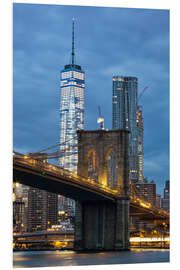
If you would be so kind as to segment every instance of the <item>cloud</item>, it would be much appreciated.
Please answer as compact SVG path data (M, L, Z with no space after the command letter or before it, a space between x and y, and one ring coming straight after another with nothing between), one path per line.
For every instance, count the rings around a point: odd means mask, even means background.
M159 151L152 151L152 152L145 156L144 159L144 169L145 167L144 174L145 176L149 176L152 179L156 181L164 175L168 180L169 178L169 169L168 171L169 165L169 155L167 152Z

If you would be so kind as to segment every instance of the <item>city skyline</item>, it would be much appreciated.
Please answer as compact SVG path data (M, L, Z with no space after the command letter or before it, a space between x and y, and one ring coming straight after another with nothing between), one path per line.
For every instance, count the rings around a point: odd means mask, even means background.
M138 94L146 86L150 87L140 101L143 106L144 128L144 176L157 183L157 193L163 192L164 184L169 177L169 54L169 10L152 10L117 8L85 7L14 4L14 150L22 152L34 152L59 142L59 95L60 72L65 64L70 63L71 41L71 26L72 16L76 21L76 38L75 42L76 50L76 62L81 65L86 74L85 109L85 129L98 129L97 119L98 115L98 105L100 105L105 121L105 129L112 129L112 75L133 76L138 77L139 85ZM91 26L87 17L92 18ZM33 11L33 22L31 15Z

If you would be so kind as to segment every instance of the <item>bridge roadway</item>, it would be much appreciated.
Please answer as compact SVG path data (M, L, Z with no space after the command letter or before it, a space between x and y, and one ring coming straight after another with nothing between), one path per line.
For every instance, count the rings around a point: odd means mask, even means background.
M61 168L52 164L34 159L26 155L13 152L13 181L16 182L33 187L45 190L49 192L60 194L78 201L104 201L104 200L114 202L118 199L123 199L123 194L117 190L108 187L98 183L91 179L78 176L77 174ZM137 197L134 193L130 193L130 215L139 217L146 220L152 220L156 219L169 221L169 213L163 210L153 206L149 203Z
M56 241L60 240L62 241L66 240L70 241L74 240L74 230L73 232L65 231L67 232L59 231L40 231L36 232L20 233L13 233L13 239L16 240L29 240L33 241L40 240L52 240Z

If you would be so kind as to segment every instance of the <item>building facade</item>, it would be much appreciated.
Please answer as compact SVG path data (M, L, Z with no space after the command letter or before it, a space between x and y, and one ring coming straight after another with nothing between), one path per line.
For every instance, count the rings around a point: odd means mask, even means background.
M25 203L20 199L17 199L13 201L13 232L23 232L25 231L24 222L25 210L24 212L25 207Z
M143 117L142 106L138 106L137 113L137 122L138 138L138 170L139 176L138 180L141 182L142 182L144 177L143 176L143 136L144 132Z
M74 21L73 19L72 38L72 60L71 64L65 65L63 70L61 71L60 86L61 90L60 109L60 149L63 153L65 150L65 155L62 156L59 161L60 166L68 170L76 172L77 170L77 164L78 160L77 153L77 136L76 131L84 128L84 95L85 83L84 72L80 66L74 63L75 58L74 47Z
M13 183L13 231L18 232L29 232L45 230L49 228L53 225L57 225L58 211L58 195L56 194L28 186L17 183ZM44 162L48 162L45 159Z
M156 194L156 207L161 208L162 206L162 199L160 194Z
M17 223L17 220L21 221L21 227L17 226L16 229L13 226L13 230L15 229L16 231L16 233L19 228L21 232L22 231L26 232L27 230L27 222L28 202L28 191L30 187L17 183L13 183L13 222ZM15 217L16 215L16 219Z
M164 196L162 200L162 208L167 211L169 212L170 208L170 182L168 179L165 184L164 192Z
M34 188L30 188L28 194L28 232L46 230L46 191L44 191Z
M153 180L149 183L146 181L148 180L141 182L139 182L135 183L134 186L136 194L136 195L144 200L149 202L153 205L156 206L156 185L154 181Z
M47 211L46 209L47 218L46 216L47 229L52 227L53 226L58 224L58 195L56 194L47 192Z
M170 182L168 179L165 184L164 193L164 199L169 199L170 197Z
M77 154L77 138L76 131L79 129L83 129L84 125L84 89L85 85L84 80L84 72L82 71L80 66L76 65L66 65L61 72L61 92L60 115L60 150L63 151L66 149L65 154L61 157L59 162L60 166L71 171L77 172L77 161L78 163Z
M28 197L28 230L29 232L46 230L52 226L57 224L58 210L58 195L56 194L51 193L35 188L29 188Z
M138 167L139 169L138 156L138 139L137 116L137 95L138 81L136 77L113 76L113 83L112 116L112 129L125 129L130 131L129 140L129 174L130 180L138 180L139 178Z

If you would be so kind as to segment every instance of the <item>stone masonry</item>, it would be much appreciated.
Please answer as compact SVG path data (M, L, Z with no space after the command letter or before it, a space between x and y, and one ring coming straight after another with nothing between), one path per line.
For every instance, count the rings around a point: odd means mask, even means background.
M95 152L95 162L99 163L96 165L98 177L97 181L105 186L108 186L107 171L107 166L108 158L111 152L114 151L116 155L117 173L117 180L114 187L116 189L120 192L121 196L118 200L112 201L108 200L88 201L81 201L81 199L76 202L75 227L75 237L74 250L125 250L129 248L129 187L128 164L128 132L124 130L112 130L108 131L104 130L88 131L80 130L77 131L78 137L78 174L84 177L88 178L89 154L90 150Z

